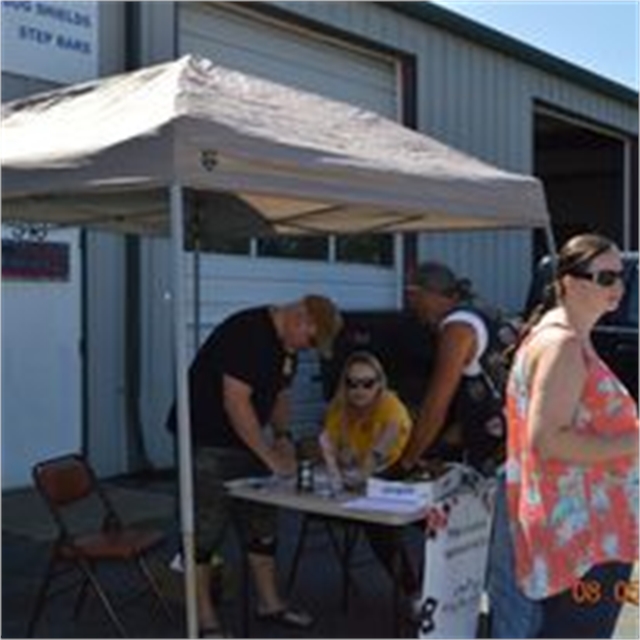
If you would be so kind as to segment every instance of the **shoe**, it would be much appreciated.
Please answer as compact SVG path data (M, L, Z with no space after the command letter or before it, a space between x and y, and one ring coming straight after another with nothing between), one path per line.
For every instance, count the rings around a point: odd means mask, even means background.
M310 614L302 610L290 607L287 607L279 611L264 613L256 613L257 620L264 622L272 623L298 629L308 629L314 624L315 620Z

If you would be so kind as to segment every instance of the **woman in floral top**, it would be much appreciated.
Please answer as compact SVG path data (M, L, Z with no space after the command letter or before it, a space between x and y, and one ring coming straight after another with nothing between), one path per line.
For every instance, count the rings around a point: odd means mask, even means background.
M528 324L513 363L507 396L508 452L506 471L506 497L515 555L515 575L520 592L528 599L539 602L539 637L611 637L619 612L629 588L629 577L638 552L638 413L633 398L596 352L589 336L600 316L617 308L623 293L622 259L614 243L600 236L587 234L573 237L560 252L553 289L554 305L540 310Z

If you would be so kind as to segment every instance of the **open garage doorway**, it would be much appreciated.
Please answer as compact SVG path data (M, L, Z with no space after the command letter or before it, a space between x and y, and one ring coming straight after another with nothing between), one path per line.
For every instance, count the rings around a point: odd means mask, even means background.
M534 113L534 173L544 183L555 236L558 246L574 234L584 232L599 232L611 237L623 248L637 248L638 222L637 218L638 196L637 153L637 138L632 139L624 134L551 108L537 104ZM536 232L534 247L534 257L536 261L548 250L543 234Z

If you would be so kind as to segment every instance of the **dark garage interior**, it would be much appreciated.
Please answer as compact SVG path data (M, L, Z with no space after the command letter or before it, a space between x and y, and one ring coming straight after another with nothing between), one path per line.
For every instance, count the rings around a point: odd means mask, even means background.
M638 192L637 139L629 139L628 149L624 135L587 122L583 123L560 113L556 114L538 107L534 115L534 172L544 183L556 241L559 246L572 235L582 232L599 232L615 239L621 248L637 249L638 221ZM536 231L533 257L536 261L548 251L542 232ZM629 220L625 222L625 199L627 199Z

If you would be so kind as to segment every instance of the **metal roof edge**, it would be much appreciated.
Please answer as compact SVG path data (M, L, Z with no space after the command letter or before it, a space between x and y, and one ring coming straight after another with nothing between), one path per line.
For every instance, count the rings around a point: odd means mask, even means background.
M429 2L376 2L395 11L420 21L442 28L517 59L586 87L607 95L637 108L638 104L638 92L624 85L604 77L554 55L550 54L490 27L486 26Z

